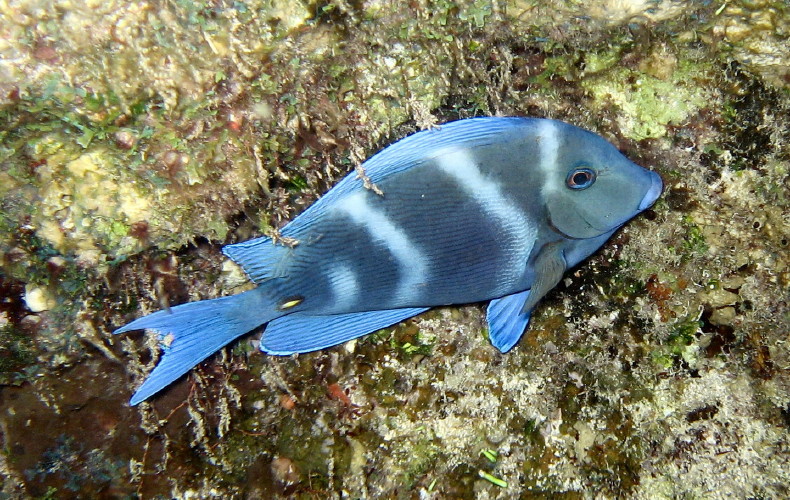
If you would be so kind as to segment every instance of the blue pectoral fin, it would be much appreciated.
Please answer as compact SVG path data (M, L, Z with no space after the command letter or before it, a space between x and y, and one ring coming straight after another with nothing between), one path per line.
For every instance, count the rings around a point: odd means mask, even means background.
M545 245L540 249L534 265L536 276L528 297L522 307L522 312L528 313L532 311L540 300L560 282L567 266L563 248L561 242L554 242Z
M531 311L521 312L529 296L530 290L514 294L492 300L487 309L487 320L489 327L489 337L492 344L503 353L509 351L519 340L523 334L529 322Z
M309 316L296 313L273 320L267 326L261 341L261 350L269 354L285 355L315 351L342 343L386 327L425 311L429 308L405 308L400 309L319 316Z
M173 382L199 363L235 339L259 326L268 318L262 310L260 315L243 314L255 307L260 311L261 302L259 294L254 290L240 294L220 298L189 303L173 307L169 310L163 310L138 319L115 331L115 334L136 330L147 329L158 332L163 350L163 355L158 364L130 400L130 405L137 405Z

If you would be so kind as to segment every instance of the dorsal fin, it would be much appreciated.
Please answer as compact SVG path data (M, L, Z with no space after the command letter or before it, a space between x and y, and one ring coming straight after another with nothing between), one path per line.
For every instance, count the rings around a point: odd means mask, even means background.
M370 182L377 184L389 177L421 164L448 148L455 147L471 149L482 146L513 139L507 134L534 122L534 119L510 117L479 117L446 123L434 128L421 131L406 137L390 145L371 157L361 165ZM281 230L284 236L295 237L316 220L336 201L350 193L364 188L364 182L355 172L351 172L322 197Z
M507 117L481 117L445 123L436 128L420 131L390 145L365 161L362 166L370 182L376 184L391 176L431 159L434 155L451 147L472 148L513 139L507 134L532 123L534 119ZM224 247L222 252L243 268L252 281L259 283L271 278L282 277L276 270L291 249L286 245L275 243L267 236ZM350 193L364 188L364 181L352 171L323 196L282 229L281 236L299 240L316 220L330 208L336 201Z
M222 249L223 253L241 267L253 283L259 284L270 279L283 277L284 273L281 265L287 255L292 249L286 245L275 243L270 237L263 237L226 246Z

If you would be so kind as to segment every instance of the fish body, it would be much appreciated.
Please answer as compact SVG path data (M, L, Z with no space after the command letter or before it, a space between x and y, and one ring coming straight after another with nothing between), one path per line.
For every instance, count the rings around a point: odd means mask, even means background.
M490 301L487 312L491 342L503 352L508 351L522 336L536 303L559 282L564 272L594 252L625 222L653 204L663 189L660 176L629 161L599 135L553 119L495 118L464 119L411 135L376 154L363 164L366 180L353 172L280 231L285 245L264 237L224 247L223 252L241 266L257 287L241 294L181 305L138 319L115 332L148 328L171 340L160 362L130 401L134 405L155 393L232 340L266 323L260 346L264 352L281 355L318 350L370 333L436 306Z

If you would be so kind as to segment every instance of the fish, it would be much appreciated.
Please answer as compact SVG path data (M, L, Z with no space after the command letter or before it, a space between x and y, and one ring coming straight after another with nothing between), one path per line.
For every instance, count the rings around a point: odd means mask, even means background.
M486 313L490 343L501 352L509 352L520 339L538 302L561 281L563 274L596 251L626 222L654 204L663 191L661 176L630 161L602 136L558 120L521 117L479 117L454 121L409 135L376 153L280 230L276 237L261 237L223 247L223 253L242 268L256 288L238 294L182 304L141 317L116 330L115 334L144 329L158 333L163 356L129 402L134 406L154 395L233 340L264 325L259 349L274 356L321 350L393 325L437 306L488 302Z

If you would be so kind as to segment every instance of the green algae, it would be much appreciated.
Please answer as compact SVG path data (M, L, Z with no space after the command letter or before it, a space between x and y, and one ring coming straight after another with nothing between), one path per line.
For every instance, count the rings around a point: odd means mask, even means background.
M654 363L663 369L668 370L672 368L679 368L684 364L687 366L696 366L698 351L696 344L698 334L702 325L698 318L688 318L683 321L677 322L673 327L670 333L662 345L651 353L651 357Z
M35 363L35 346L28 336L17 327L7 325L0 328L0 385L19 385L30 382L32 378L40 369Z
M658 53L649 55L661 61L648 62L642 68L634 69L620 67L611 69L601 76L588 78L583 81L581 86L594 94L596 106L603 107L613 105L618 107L619 111L618 123L623 134L627 137L637 140L661 137L665 135L670 124L678 125L717 98L700 84L710 78L710 68L706 61L699 60L699 55L687 54L679 58L666 48L660 48ZM616 58L610 56L604 64L612 65L616 62Z

